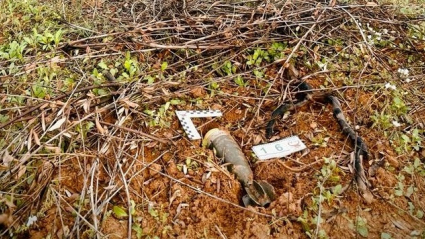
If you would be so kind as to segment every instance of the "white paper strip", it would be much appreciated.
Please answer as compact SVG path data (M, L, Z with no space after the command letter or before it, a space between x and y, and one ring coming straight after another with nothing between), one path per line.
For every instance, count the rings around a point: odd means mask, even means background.
M252 147L252 149L256 155L260 160L264 160L274 158L278 158L283 157L302 150L306 148L305 144L300 140L298 136L292 136L287 138L286 138L266 144L258 145Z
M190 111L176 111L176 114L183 128L187 135L190 140L194 140L201 139L201 137L195 126L192 121L191 118L202 117L218 117L222 116L222 114L220 110L192 110Z

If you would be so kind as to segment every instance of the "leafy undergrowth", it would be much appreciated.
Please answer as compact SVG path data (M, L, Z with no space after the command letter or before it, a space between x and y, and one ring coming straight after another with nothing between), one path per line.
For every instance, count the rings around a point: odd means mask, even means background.
M0 4L0 153L0 236L19 238L75 238L79 237L138 238L178 237L197 238L287 237L314 238L364 237L379 238L425 238L425 181L424 117L425 111L425 26L422 2L400 6L338 2L324 3L310 1L274 2L154 1L150 3L118 1L65 1L49 2L4 0ZM242 206L243 188L223 163L198 141L189 141L175 114L175 110L197 110L201 109L222 110L223 117L193 120L202 135L215 126L228 130L241 146L253 169L255 178L265 180L274 186L278 197L268 208ZM302 80L315 87L312 93L331 93L340 99L345 116L369 147L370 157L364 163L373 199L364 197L353 180L352 145L333 118L331 106L313 101L278 120L272 140L265 139L265 128L273 110L283 102L294 100L294 89ZM281 159L259 161L251 150L252 146L297 134L309 149Z

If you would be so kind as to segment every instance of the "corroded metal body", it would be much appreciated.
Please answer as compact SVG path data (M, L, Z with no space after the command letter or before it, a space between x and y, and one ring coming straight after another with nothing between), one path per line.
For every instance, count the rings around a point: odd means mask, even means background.
M245 205L254 204L262 206L268 205L275 197L274 189L271 185L264 181L254 181L253 173L246 158L238 144L228 132L216 128L211 130L205 135L204 139L209 147L213 147L215 149L217 157L223 158L225 162L231 164L231 171L235 174L238 180L243 186L247 194L243 199Z

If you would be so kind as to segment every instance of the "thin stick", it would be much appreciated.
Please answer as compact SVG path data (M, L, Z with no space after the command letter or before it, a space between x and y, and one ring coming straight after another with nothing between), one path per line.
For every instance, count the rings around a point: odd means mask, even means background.
M120 129L123 130L134 133L140 135L144 137L150 138L150 139L158 141L165 144L169 144L173 142L163 139L162 139L152 135L139 131L129 128L122 126L118 126L120 125L113 124L103 121L98 121L102 124L106 124L106 125L115 127Z

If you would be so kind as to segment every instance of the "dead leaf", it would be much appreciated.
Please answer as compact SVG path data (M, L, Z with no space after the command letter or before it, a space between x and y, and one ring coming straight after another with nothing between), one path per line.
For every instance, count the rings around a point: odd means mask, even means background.
M168 139L170 139L174 136L173 135L171 132L167 131L163 133L163 136Z
M59 147L53 146L44 146L45 149L51 152L53 152L57 154L60 154L61 153L61 149Z
M16 179L22 178L20 177L25 174L26 170L26 167L24 166L20 166L20 168L18 172L17 177Z
M91 100L89 99L85 99L78 102L82 102L82 105L81 105L83 108L85 112L85 113L89 113L90 106L91 104Z
M170 206L176 198L181 196L181 192L178 188L172 195L169 201Z
M32 138L33 134L32 133L33 129L31 129L29 135L28 134L27 147L28 151L31 151L32 142Z
M45 112L43 111L42 110L41 119L42 129L44 133L46 131L45 116Z
M136 108L140 106L136 103L132 102L127 98L123 98L118 101L121 102L125 104L126 105L131 108Z
M99 121L98 117L95 117L95 123L96 127L100 134L104 135L105 133L105 131Z
M6 150L3 156L3 165L7 167L9 166L9 163L15 160L9 153L7 150Z
M49 132L60 128L66 120L66 117L62 117L64 118L60 119L52 126L47 130Z
M373 7L378 6L378 4L374 2L368 2L367 1L366 6Z
M29 74L30 72L36 68L37 64L35 63L27 65L26 64L24 71L25 69L25 73Z
M33 131L32 134L33 132L33 137L35 142L39 147L41 144L38 134L34 129Z

